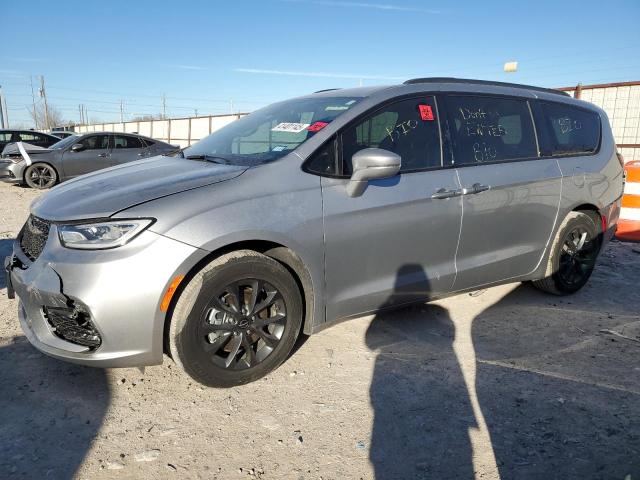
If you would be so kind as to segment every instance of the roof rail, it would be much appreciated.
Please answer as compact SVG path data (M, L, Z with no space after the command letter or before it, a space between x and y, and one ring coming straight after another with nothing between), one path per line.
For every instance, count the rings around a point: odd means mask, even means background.
M499 86L524 89L543 92L565 96L571 96L571 95L563 91L553 89L519 84L505 82L457 78L453 77L430 77L426 78L417 78L408 80L402 83L405 85L428 83L450 83L473 84Z
M314 93L319 93L331 91L340 90L340 88L331 88L327 89L319 90L312 93L316 94Z

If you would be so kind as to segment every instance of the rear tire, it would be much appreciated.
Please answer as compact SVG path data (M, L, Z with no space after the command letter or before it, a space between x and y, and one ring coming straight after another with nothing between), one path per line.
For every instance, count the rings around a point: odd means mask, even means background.
M50 165L38 162L28 166L25 171L24 176L24 181L30 188L37 189L45 189L53 187L57 183L58 175L55 169Z
M544 279L532 281L533 286L541 290L556 295L567 295L575 293L585 285L593 272L600 248L600 232L593 217L587 214L573 211L567 216L558 231L552 245Z
M176 303L169 330L169 344L171 356L194 380L211 387L230 387L255 381L276 368L288 357L299 334L303 312L301 294L293 277L285 267L275 260L252 250L241 250L223 255L207 265L190 280Z

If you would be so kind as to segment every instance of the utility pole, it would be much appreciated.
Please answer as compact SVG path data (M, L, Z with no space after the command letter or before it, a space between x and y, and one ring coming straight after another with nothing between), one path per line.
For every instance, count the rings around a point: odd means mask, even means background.
M88 125L90 121L89 120L88 114L88 110L86 106L87 105L83 105L84 109L84 116L86 124Z
M0 85L0 128L9 128L8 113L6 105L6 102L2 91L2 87Z
M163 115L163 119L166 119L166 96L164 93L162 96L162 103Z
M35 97L33 83L33 76L30 76L30 81L32 98L33 112L33 117L35 125L36 130L40 129L39 128L39 124L37 114L35 101Z
M50 131L51 130L50 125L48 110L48 105L46 95L44 80L44 76L41 75L40 78L41 81L40 94L44 101L45 119L45 123L46 129Z
M79 120L81 125L84 125L83 119L82 104L80 104L78 105L79 111Z
M123 123L124 121L123 101L121 98L120 103L120 123Z

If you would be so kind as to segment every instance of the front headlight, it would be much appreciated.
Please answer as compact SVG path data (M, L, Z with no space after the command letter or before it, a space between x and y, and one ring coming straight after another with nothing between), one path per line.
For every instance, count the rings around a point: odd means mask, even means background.
M154 220L148 219L135 219L133 220L120 220L89 224L74 224L58 225L57 228L60 241L63 246L74 249L106 249L118 247L124 245L152 224Z

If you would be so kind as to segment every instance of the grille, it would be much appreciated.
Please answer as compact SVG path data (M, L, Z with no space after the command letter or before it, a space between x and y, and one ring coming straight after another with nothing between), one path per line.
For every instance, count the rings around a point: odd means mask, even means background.
M20 237L20 245L22 250L30 260L35 261L42 252L46 243L49 234L50 226L50 222L31 215L30 215L22 230Z
M64 340L94 349L101 345L101 339L100 335L91 322L88 314L74 309L50 307L44 307L44 313L48 322L53 328L53 333Z

